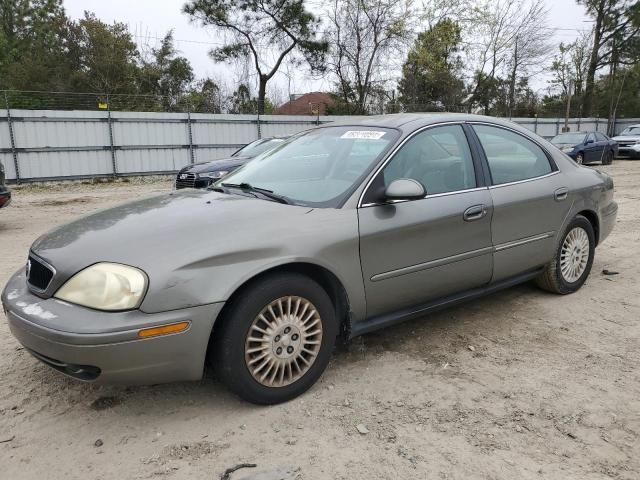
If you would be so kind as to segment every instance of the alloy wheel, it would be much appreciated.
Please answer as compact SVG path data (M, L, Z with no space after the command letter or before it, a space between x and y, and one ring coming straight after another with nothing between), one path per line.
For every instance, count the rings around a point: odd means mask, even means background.
M569 283L574 283L580 278L586 269L590 252L589 238L586 231L580 227L575 227L566 235L561 249L560 258L560 266L562 275L565 281Z
M578 154L576 158L576 162L579 164L583 164L583 154Z
M286 296L274 300L257 315L249 328L245 344L245 363L253 378L262 385L269 387L281 387L292 384L304 376L314 363L320 350L323 333L323 324L317 308L307 299L297 296Z

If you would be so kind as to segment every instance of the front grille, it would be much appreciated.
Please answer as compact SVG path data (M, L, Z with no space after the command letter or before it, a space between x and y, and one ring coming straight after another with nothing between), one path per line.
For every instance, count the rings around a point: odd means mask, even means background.
M27 280L30 285L39 290L46 290L50 283L55 272L49 267L33 256L30 256L28 261L27 270L28 279Z
M618 141L619 147L629 147L635 144L637 142L633 141Z
M194 188L196 179L196 175L192 173L179 173L176 178L175 185L176 189L187 188Z

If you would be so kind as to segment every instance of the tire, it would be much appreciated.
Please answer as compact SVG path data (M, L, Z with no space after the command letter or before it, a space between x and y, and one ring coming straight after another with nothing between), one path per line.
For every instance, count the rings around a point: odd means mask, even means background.
M562 237L558 245L554 259L547 264L544 271L536 278L536 282L539 287L547 291L558 294L569 294L575 292L584 284L591 270L595 251L595 237L593 228L590 222L583 216L577 215L569 224ZM563 271L562 256L564 243L571 244L570 234L573 235L574 245L579 244L576 235L583 239L581 231L585 234L588 241L588 254L584 255L584 248L580 249L576 256L576 260L577 264L582 265L580 259L586 260L579 275L575 278L570 275L571 271L567 274ZM571 263L572 258L570 254L572 250L569 250L565 255L565 261ZM572 272L576 274L579 272Z
M583 153L578 153L576 157L576 163L580 164L580 165L584 164L584 157Z
M218 332L214 331L211 356L222 380L230 390L245 400L257 404L276 404L295 398L310 388L321 376L328 364L338 336L339 328L334 306L326 291L317 283L308 277L298 273L279 273L269 275L249 284L229 305L222 319L222 325ZM304 324L303 320L312 312L312 307L316 313ZM285 316L283 310L294 314ZM269 362L260 369L265 360Z
M604 156L602 160L602 165L610 165L613 163L614 155L613 151L608 151L604 153Z

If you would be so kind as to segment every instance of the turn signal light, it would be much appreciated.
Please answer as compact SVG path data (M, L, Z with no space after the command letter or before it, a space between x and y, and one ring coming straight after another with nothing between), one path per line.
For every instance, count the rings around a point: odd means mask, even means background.
M155 327L151 328L143 329L138 332L138 336L142 338L171 334L181 332L185 330L190 326L190 322L181 322L177 323Z

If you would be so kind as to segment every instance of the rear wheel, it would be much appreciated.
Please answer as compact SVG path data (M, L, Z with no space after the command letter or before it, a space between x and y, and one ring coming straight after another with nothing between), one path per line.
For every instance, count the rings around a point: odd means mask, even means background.
M267 276L250 285L233 301L225 315L221 329L215 335L213 355L222 378L230 390L249 402L260 404L273 404L286 401L303 393L317 381L327 366L338 334L338 326L332 302L324 289L314 281L304 275L284 273Z
M545 270L536 279L536 283L542 288L553 293L566 294L575 292L584 284L591 270L595 249L595 237L592 225L585 217L578 215L571 222L567 228L560 242L554 259L546 265Z

